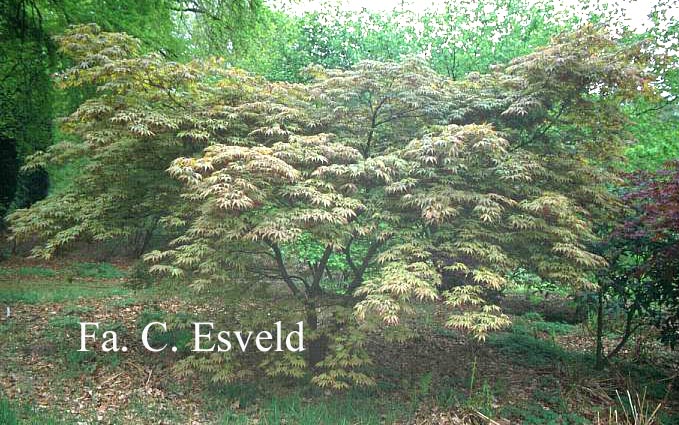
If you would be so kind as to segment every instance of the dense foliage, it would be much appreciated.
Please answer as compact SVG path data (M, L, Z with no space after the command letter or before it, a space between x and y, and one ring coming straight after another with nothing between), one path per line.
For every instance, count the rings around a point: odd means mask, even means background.
M30 10L23 13L17 13L16 8L23 2L7 1L0 6L0 183L0 218L13 207L24 207L45 196L47 180L44 171L25 175L20 178L18 171L21 159L38 150L46 148L51 142L53 113L49 69L54 60L52 45L47 34ZM4 228L4 221L0 219L0 229Z
M487 2L443 2L441 7L416 13L403 5L391 12L345 11L338 4L317 12L294 14L295 6L279 5L274 9L258 1L118 1L70 1L12 0L4 3L0 13L0 32L3 42L0 86L3 116L0 120L7 177L0 191L2 211L26 206L45 195L47 180L44 170L18 177L17 171L26 156L64 138L49 125L55 116L67 115L92 94L92 87L82 86L64 91L53 88L47 76L70 65L69 59L59 54L51 38L73 24L95 22L105 30L125 32L140 40L142 51L156 51L168 59L184 61L213 54L226 58L229 63L275 80L300 81L302 69L313 64L345 69L363 59L397 61L404 55L418 55L439 73L458 79L473 71L486 72L494 64L501 64L546 44L552 36L590 20L607 23L619 31L630 30L621 8L606 2L581 2L579 10L557 7L550 1L524 3L502 0ZM633 105L631 117L637 124L632 130L639 141L628 153L633 167L656 168L675 153L675 128L672 124L673 109L653 102ZM676 45L676 25L671 22L671 2L660 1L654 6L651 27L640 37L651 37L655 43L652 51L672 52ZM657 59L653 65L665 88L676 97L676 69ZM49 170L53 191L61 191L78 171L77 166Z
M641 171L629 176L623 197L631 207L629 214L611 236L606 246L611 265L604 281L604 292L610 292L626 311L626 330L623 338L627 339L633 331L632 327L650 323L660 329L662 340L672 345L676 344L679 332L679 165L676 161L667 164L665 168L652 173Z
M0 6L0 136L0 159L2 163L0 185L0 218L13 209L25 207L44 197L48 191L48 176L46 170L40 169L22 173L18 172L26 157L68 136L54 131L53 121L55 117L69 114L83 101L93 95L93 87L86 84L68 86L67 90L56 89L50 80L50 74L72 65L70 57L60 54L52 37L59 34L71 25L94 22L106 30L125 32L137 37L141 51L155 51L167 58L183 60L194 55L201 56L216 52L233 60L240 55L246 55L263 6L257 1L137 1L78 1L6 0ZM77 173L77 166L49 170L55 191L70 184L71 177ZM224 48L227 44L232 47L229 52ZM4 220L0 220L0 229L4 227Z
M215 381L239 380L258 368L271 375L299 377L311 369L316 385L337 388L374 382L365 369L372 361L364 346L375 329L394 341L410 337L409 325L421 301L444 300L451 312L446 324L479 340L510 322L498 305L502 294L513 282L598 296L598 361L617 354L640 326L660 328L662 340L674 345L677 335L678 181L677 158L678 30L670 1L657 1L645 31L632 31L621 9L603 2L583 2L580 10L558 10L551 1L445 1L443 7L418 14L402 6L390 12L346 11L339 6L299 15L255 0L81 1L8 0L0 8L0 216L11 224L11 240L31 246L34 256L50 259L81 243L115 242L125 252L145 259L152 271L206 290L217 284L231 289L229 302L243 307L242 320L266 328L270 313L290 324L304 318L311 343L308 355L240 356L234 352L185 358L178 371L211 373ZM605 354L602 342L604 306L624 311L621 343Z
M236 302L253 296L276 299L277 308L288 305L289 320L304 316L312 342L306 360L287 353L274 361L268 358L258 365L270 373L297 376L305 365L316 367L315 383L338 388L372 382L361 370L371 361L362 347L369 330L386 325L394 338L405 338L413 301L439 298L439 283L444 282L443 298L457 310L447 323L480 339L509 322L488 296L506 286L506 274L520 267L547 280L575 288L592 285L587 273L605 265L605 260L592 252L592 219L615 202L606 185L613 181L610 164L621 155L627 138L623 103L637 98L646 85L644 44L623 44L591 26L555 38L552 44L486 74L472 73L460 80L444 77L416 57L396 62L363 61L342 71L311 67L305 71L308 83L269 82L211 59L177 64L156 53L143 53L136 39L88 25L74 28L58 39L60 50L76 64L59 75L61 87L96 86L98 91L63 122L61 131L75 137L31 157L27 167L42 167L76 161L82 165L80 173L66 191L10 215L15 240L40 240L33 254L49 258L78 240L140 239L139 253L146 250L148 237L158 225L175 237L169 247L146 254L154 271L186 279L199 288L217 283L238 288ZM212 357L189 357L182 370L220 371L217 379L236 380L253 360L215 353ZM284 282L290 296L281 298L278 282ZM255 310L266 316L265 303Z

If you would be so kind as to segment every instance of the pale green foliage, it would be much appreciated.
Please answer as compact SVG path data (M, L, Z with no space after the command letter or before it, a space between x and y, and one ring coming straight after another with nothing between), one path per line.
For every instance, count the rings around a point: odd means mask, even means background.
M258 366L263 369L268 376L275 377L281 377L302 378L305 374L308 368L308 365L302 354L285 351L277 356L267 356Z
M359 329L354 328L347 331L343 334L334 338L329 348L329 352L321 362L317 363L317 366L321 372L312 378L312 382L321 387L326 387L338 390L348 389L352 386L370 386L375 384L374 379L364 373L360 372L361 367L372 365L373 362L371 358L363 349L365 342L366 334Z
M464 311L452 314L447 322L447 326L471 333L477 340L484 341L486 337L490 332L499 330L510 325L511 321L507 315L501 313L501 309L495 305L486 305L482 297L482 286L462 285L456 287L445 293L446 303L455 308L465 306L469 306L476 307L481 306L480 310L472 311Z
M62 132L80 138L80 143L62 142L32 156L27 162L26 169L78 161L81 171L71 186L63 193L35 204L30 211L20 210L11 215L16 240L31 239L37 230L47 242L33 250L35 255L47 258L76 240L93 240L132 239L140 233L149 233L168 212L181 210L178 184L166 177L166 167L176 157L193 153L210 143L247 134L251 129L240 124L239 117L258 128L267 126L267 119L279 121L277 113L286 114L285 108L276 110L272 102L277 92L268 92L266 111L254 96L247 98L248 87L266 88L266 82L239 71L225 69L221 61L216 59L185 64L167 61L157 54L138 56L138 41L126 35L102 32L95 24L76 27L58 38L62 51L77 60L76 65L60 74L57 80L62 87L97 85L99 95L86 101L70 116L64 119L61 128ZM259 120L260 116L269 114L271 118Z
M427 51L431 56L430 60L434 68L452 78L460 79L471 71L485 72L497 64L503 64L518 56L527 54L537 48L548 44L552 36L572 27L578 20L571 9L556 10L556 3L549 1L516 2L509 0L489 0L481 2L466 0L444 0L445 7L442 12L426 14L421 20L423 25L422 37L419 42L428 47Z
M252 370L248 368L244 368L233 352L218 352L201 355L194 355L184 358L175 365L174 370L179 377L185 377L195 373L208 377L212 382L221 383L229 383L253 376Z
M355 295L366 297L356 305L356 313L358 318L364 320L369 313L374 313L378 315L388 324L398 324L400 318L404 312L412 312L410 307L413 300L435 300L437 296L436 286L440 278L432 264L423 262L406 263L400 261L386 264L374 278L367 280L355 291Z
M285 357L261 364L273 375L298 376L304 364L316 368L315 383L332 388L371 383L363 368L371 363L363 348L365 332L378 326L399 327L397 335L405 335L412 302L437 299L441 282L452 310L449 325L480 339L510 322L487 298L505 288L507 272L522 267L552 282L569 286L588 285L587 272L605 263L591 251L593 216L613 203L605 188L613 177L598 161L619 157L625 137L620 103L637 95L644 57L637 46L622 46L589 26L577 33L556 38L552 45L487 75L470 74L466 80L454 81L436 73L418 58L395 63L364 61L347 70L307 69L307 84L270 83L224 66L217 60L179 65L152 55L132 58L98 58L102 50L95 42L91 60L85 59L81 78L99 86L100 96L85 103L65 124L84 141L49 152L46 159L87 158L88 164L81 183L66 198L74 210L65 217L56 212L59 200L51 198L13 217L15 237L42 236L46 241L35 253L48 256L70 240L88 235L100 238L125 234L127 225L116 222L118 215L155 214L159 222L178 236L166 248L145 255L154 271L185 279L198 288L217 283L238 289L244 300L258 287L271 290L258 295L290 307L290 314L305 314L310 344L307 360ZM245 372L228 364L242 359L215 356L187 359L184 366L228 380ZM131 171L156 177L146 187L123 177ZM97 30L80 28L70 35L77 41L79 32ZM167 167L172 180L160 176Z

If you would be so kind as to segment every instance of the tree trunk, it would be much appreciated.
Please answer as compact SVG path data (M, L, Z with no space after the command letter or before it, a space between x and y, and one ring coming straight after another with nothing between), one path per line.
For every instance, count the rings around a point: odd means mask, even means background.
M599 290L598 295L597 313L596 334L596 357L595 370L603 370L605 363L605 359L603 351L603 323L604 297L605 287L602 285Z
M0 230L4 229L4 216L11 204L15 196L19 169L19 160L17 156L16 141L8 138L0 137Z
M633 321L636 314L637 307L635 303L629 309L626 316L625 328L621 339L615 348L606 356L606 360L609 360L616 356L627 343L630 337L632 336L636 329L636 327L633 327Z
M156 229L158 221L155 217L150 217L148 220L149 222L145 224L142 228L137 231L137 234L133 243L133 258L138 259L146 252Z
M309 367L314 368L326 355L328 343L328 339L326 335L316 335L314 338L309 340L307 358ZM307 325L312 332L316 333L319 325L315 303L309 302L306 306L306 317Z

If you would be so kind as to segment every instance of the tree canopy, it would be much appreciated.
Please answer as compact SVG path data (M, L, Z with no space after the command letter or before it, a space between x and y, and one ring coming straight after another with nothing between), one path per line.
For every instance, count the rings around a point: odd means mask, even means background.
M615 180L611 163L622 155L628 136L624 104L650 92L644 43L624 43L592 25L554 38L550 45L482 74L477 72L456 79L439 74L422 59L412 57L396 62L362 61L345 69L306 68L305 83L272 82L229 66L217 59L174 62L157 53L144 53L138 40L123 34L104 32L97 25L76 26L56 40L75 65L58 75L61 87L95 86L97 92L62 122L61 131L75 138L30 157L27 168L71 161L82 163L80 174L67 190L9 216L15 240L39 238L33 254L48 258L77 241L132 238L161 226L173 239L168 246L145 254L154 271L186 279L199 288L216 283L235 287L242 298L262 289L271 298L283 282L291 312L299 311L312 331L313 344L306 360L287 353L279 362L259 364L271 373L296 375L304 365L315 366L317 385L337 387L372 382L361 370L370 360L361 346L370 329L386 325L397 339L407 336L407 318L415 301L442 297L458 310L447 323L480 339L509 322L493 301L492 294L506 286L506 274L520 267L553 282L573 287L593 285L592 271L606 262L592 250L594 219L616 203L606 186ZM224 380L236 379L235 355L187 359L186 368L208 369L231 362L219 375Z

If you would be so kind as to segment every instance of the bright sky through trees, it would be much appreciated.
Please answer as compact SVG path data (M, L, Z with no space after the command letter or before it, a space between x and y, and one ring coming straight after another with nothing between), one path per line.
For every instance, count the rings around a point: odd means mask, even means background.
M421 13L427 10L442 10L445 6L446 0L419 1L397 0L373 0L368 2L361 0L344 0L334 1L303 0L294 2L284 3L283 8L299 14L306 12L326 10L330 6L340 5L340 10L357 11L364 9L379 11L388 11L399 9ZM616 2L625 10L625 14L630 25L636 28L641 32L649 22L648 15L659 0L635 0ZM557 10L571 9L580 1L576 0L553 0ZM675 16L679 19L679 6L675 11ZM275 7L283 2L270 2Z

